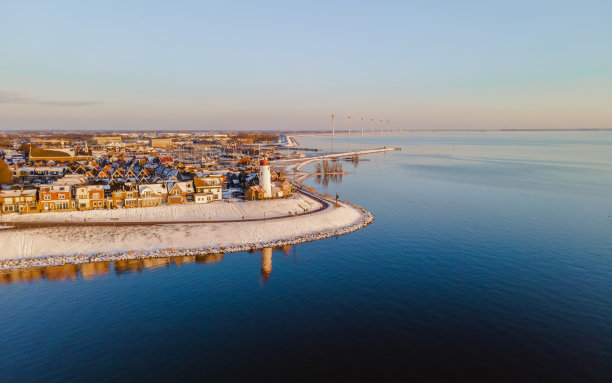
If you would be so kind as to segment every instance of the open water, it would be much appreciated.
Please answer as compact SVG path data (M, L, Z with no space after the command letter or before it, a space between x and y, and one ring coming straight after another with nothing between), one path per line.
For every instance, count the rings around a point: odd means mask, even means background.
M460 381L481 378L492 381L612 382L612 132L578 132L416 133L395 136L335 137L334 152L386 146L401 147L401 151L366 156L339 162L350 174L339 177L311 177L305 184L361 205L375 214L375 223L352 234L282 249L267 249L260 252L63 267L2 276L0 288L0 382L59 381L327 381L342 378L381 381ZM332 150L330 137L297 137L301 145Z

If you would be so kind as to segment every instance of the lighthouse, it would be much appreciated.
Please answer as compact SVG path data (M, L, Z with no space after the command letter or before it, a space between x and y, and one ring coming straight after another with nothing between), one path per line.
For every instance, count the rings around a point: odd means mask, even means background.
M271 183L271 179L270 166L266 158L263 158L260 162L259 185L264 192L264 198L271 198L272 196Z

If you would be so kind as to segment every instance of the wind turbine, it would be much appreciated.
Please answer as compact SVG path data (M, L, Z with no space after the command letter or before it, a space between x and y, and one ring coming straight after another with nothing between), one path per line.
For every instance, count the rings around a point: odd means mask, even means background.
M390 131L390 120L387 120L387 135L389 135Z
M348 135L350 136L351 133L350 128L350 122L351 118L350 114L347 113L347 118L346 116L347 120L348 130Z
M365 135L364 134L364 119L363 115L360 117L361 121L361 136Z
M332 113L331 116L332 132L332 139L335 135L334 118L335 117L334 113Z
M372 134L374 134L375 125L374 122L375 120L373 116L370 118L372 129Z
M382 137L383 133L383 121L382 119L378 120L380 121L379 126L380 124L380 134Z

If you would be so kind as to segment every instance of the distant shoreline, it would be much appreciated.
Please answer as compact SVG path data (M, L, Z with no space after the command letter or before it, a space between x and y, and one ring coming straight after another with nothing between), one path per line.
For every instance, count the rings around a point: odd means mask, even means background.
M591 129L405 129L401 131L389 130L387 135L387 130L383 130L382 136L413 133L485 133L508 132L603 132L612 131L612 128L606 128L596 129ZM316 131L296 132L286 133L294 137L330 136L333 134L327 130L325 131ZM380 136L380 130L374 131L373 133L371 129L364 132L364 136ZM335 136L344 136L348 135L348 130L335 130ZM361 133L360 130L351 130L351 136L360 137Z
M302 131L270 130L250 130L246 131L238 130L204 130L200 129L136 130L120 130L114 129L110 130L84 130L62 129L43 130L6 130L2 134L18 134L37 133L41 132L48 133L52 133L56 132L67 133L107 134L112 133L122 134L135 133L230 133L270 133L290 135L294 137L308 135L332 135L328 130L306 130ZM560 128L542 129L512 129L508 128L498 129L403 129L401 133L418 132L501 132L505 131L514 132L578 132L583 131L587 132L598 131L612 131L612 127L608 128L576 128L564 129ZM336 130L336 134L344 133L348 133L348 130ZM352 135L360 135L360 130L352 130ZM371 129L364 133L371 134Z

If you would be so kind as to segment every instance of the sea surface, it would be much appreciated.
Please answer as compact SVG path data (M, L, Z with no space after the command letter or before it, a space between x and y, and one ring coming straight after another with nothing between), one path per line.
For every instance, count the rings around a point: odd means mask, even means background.
M296 137L301 145L334 152L390 146L402 150L338 161L347 175L309 178L305 183L321 191L355 203L375 213L374 224L351 234L290 247L245 253L58 267L0 276L0 382L169 381L327 381L351 378L356 381L470 381L481 377L487 381L612 382L612 131L602 132L427 132L381 135L321 137Z

